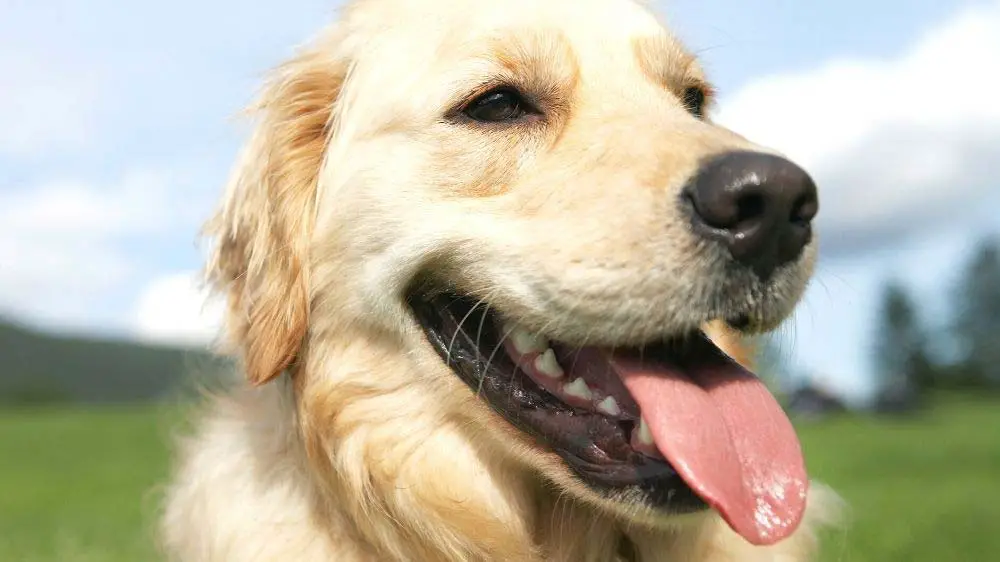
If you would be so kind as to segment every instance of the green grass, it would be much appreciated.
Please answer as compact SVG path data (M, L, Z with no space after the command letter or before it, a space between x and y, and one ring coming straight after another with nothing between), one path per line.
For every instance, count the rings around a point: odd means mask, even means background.
M1000 549L1000 404L950 401L915 420L892 421L849 418L800 428L812 475L834 486L850 504L850 528L827 535L823 562L975 562L992 560ZM173 416L163 409L0 411L0 561L35 562L139 562L156 560L151 530L159 497L155 488L166 476L168 458L164 444Z
M147 409L107 409L88 411L60 410L12 411L0 412L0 562L142 562L157 560L151 538L157 500L154 487L165 479L168 463L165 442L169 427L164 410Z
M849 528L826 537L824 562L927 562L938 561L975 562L995 560L1000 549L1000 403L951 399L917 419L892 421L849 418L800 429L811 473L834 487L849 502Z

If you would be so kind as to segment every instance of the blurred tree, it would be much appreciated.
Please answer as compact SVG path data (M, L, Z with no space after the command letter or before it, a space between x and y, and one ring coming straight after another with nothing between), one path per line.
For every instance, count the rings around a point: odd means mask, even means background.
M955 305L954 332L960 351L959 367L955 376L961 377L967 386L984 387L1000 387L1000 246L997 239L991 237L983 240L975 250L969 263L959 280L955 294Z
M884 288L873 356L877 375L880 399L893 402L906 401L934 385L936 375L934 366L927 353L926 338L915 304L905 288L897 282L891 282Z

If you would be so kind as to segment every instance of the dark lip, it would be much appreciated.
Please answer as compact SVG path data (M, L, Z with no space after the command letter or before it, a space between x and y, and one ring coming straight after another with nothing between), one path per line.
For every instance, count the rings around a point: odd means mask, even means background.
M672 513L687 513L708 507L687 485L669 463L637 453L629 445L629 435L622 423L594 413L576 410L548 393L521 372L503 350L495 326L494 316L480 300L449 293L412 293L407 302L429 342L444 363L493 410L513 426L535 440L538 445L559 455L574 474L589 488L607 499L622 499Z

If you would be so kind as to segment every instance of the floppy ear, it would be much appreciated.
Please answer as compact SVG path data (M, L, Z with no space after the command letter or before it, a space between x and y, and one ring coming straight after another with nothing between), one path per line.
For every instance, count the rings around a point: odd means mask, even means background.
M227 294L228 312L226 329L230 345L242 355L248 379L255 385L264 384L295 364L309 325L310 294L309 283L309 245L312 232L318 177L331 131L332 116L347 69L330 35L274 71L256 103L248 109L258 119L255 129L232 174L221 208L205 226L205 234L214 240L207 276L214 289Z

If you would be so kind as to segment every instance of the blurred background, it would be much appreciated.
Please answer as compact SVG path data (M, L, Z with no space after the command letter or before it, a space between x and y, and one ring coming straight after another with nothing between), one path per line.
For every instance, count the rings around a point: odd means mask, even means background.
M812 474L835 487L849 501L848 527L828 535L824 561L996 561L1000 544L1000 166L1000 2L964 0L801 1L661 0L656 7L700 56L721 93L715 120L795 158L812 172L821 187L821 259L817 276L796 316L761 344L761 374L771 382L799 427ZM247 127L233 117L249 101L263 73L334 16L337 0L241 1L0 0L0 561L158 561L150 531L168 461L166 444L193 376L214 377L224 364L206 351L218 325L219 303L207 299L196 281L203 254L195 235L217 197Z

